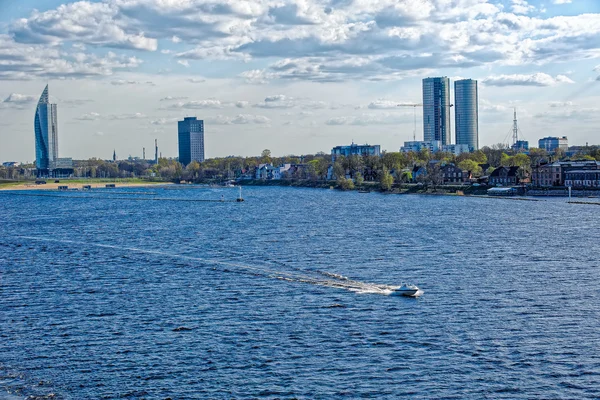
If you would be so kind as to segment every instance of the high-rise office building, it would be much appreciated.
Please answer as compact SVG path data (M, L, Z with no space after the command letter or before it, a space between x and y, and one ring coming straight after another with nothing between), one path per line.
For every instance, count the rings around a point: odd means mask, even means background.
M449 78L445 77L437 77L423 79L423 119L424 141L441 141L443 145L450 144L451 140L450 115L450 85Z
M58 135L57 112L57 105L49 103L49 89L47 84L38 102L36 109L34 123L35 138L36 158L36 167L40 174L46 174L49 170L53 169L58 158Z
M476 80L469 79L459 80L454 82L454 94L455 100L454 104L455 116L455 125L456 143L468 145L471 151L478 150L478 85Z
M199 120L195 117L185 117L183 121L178 121L179 160L183 165L186 165L193 161L203 162L205 158L204 147L204 127L203 120Z

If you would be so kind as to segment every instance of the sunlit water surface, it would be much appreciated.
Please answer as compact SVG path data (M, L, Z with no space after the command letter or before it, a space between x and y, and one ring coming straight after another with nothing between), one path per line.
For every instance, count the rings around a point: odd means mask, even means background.
M538 202L434 196L405 196L288 188L245 188L245 203L184 201L179 200L235 200L238 190L189 187L60 193L29 192L25 195L0 194L0 398L16 399L52 394L61 399L312 398L476 398L600 398L600 283L598 265L600 206L567 204L557 199ZM416 283L425 293L418 299L389 296L391 288L405 281Z

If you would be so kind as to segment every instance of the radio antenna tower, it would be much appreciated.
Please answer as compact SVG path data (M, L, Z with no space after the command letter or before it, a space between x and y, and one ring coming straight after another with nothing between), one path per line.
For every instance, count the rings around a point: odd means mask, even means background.
M516 106L514 109L513 132L513 146L515 146L516 148L517 143L519 140L518 133L519 131L518 126L517 115Z

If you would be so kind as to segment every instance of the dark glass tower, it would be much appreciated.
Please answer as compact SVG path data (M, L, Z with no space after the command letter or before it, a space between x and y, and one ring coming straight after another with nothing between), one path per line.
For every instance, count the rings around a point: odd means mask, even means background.
M445 77L423 78L423 117L424 141L441 141L443 146L451 143L450 116L450 85L449 78Z
M456 143L468 145L471 151L478 150L478 86L476 80L468 79L454 81L455 109L455 121Z
M187 117L182 121L178 121L178 131L179 153L179 162L186 165L193 161L203 162L205 158L204 147L204 129L203 120L199 120L195 117Z

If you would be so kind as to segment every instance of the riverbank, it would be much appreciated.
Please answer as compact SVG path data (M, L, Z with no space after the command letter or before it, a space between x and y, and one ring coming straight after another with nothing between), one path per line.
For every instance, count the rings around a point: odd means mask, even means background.
M115 185L116 188L122 188L135 187L139 188L144 187L154 187L158 185L172 185L172 182L150 181L146 181L138 179L134 180L97 180L75 179L77 180L60 179L59 182L48 182L44 184L36 184L32 181L22 182L4 182L0 183L0 190L58 190L59 186L66 187L70 190L83 190L85 186L94 189L106 188L106 185Z

